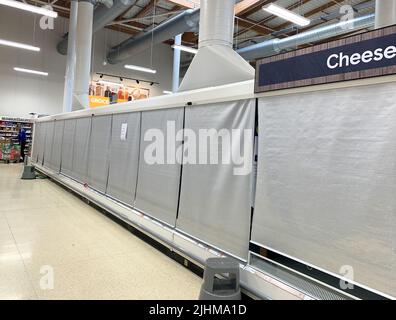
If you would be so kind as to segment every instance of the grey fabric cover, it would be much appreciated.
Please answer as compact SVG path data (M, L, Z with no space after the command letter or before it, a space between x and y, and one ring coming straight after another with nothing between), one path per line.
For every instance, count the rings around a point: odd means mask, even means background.
M263 98L259 100L259 157L257 193L252 235L253 241L336 274L342 273L352 266L354 281L396 297L396 164L396 85L393 83Z
M41 165L43 164L44 152L45 145L46 127L46 123L39 123L39 129L37 133L38 142L37 145L37 162L40 166Z
M246 175L235 175L234 169L239 166L232 163L224 164L219 156L219 164L183 164L179 213L177 221L177 228L201 240L217 247L243 259L247 259L248 252L251 210L251 170L253 148L255 100L233 102L221 103L210 105L186 108L185 119L185 128L194 132L198 138L200 129L216 129L219 133L220 129L226 129L231 133L233 129L249 130L251 135L247 137L249 141L243 141L243 135L238 139L231 139L231 145L224 144L219 137L218 154L222 155L222 146L229 155L233 150L244 156L249 165L250 169L246 171ZM200 154L211 154L210 142L205 150L199 150ZM244 155L244 143L249 143L249 154ZM187 154L187 142L186 138L185 154Z
M40 127L40 123L35 123L33 129L33 141L31 158L31 162L33 163L37 163L38 152L39 146L39 139L40 133L39 135Z
M63 138L64 122L63 120L56 120L54 126L54 134L52 147L50 168L56 172L60 171L61 162L62 142Z
M48 168L51 168L52 164L52 160L51 156L52 150L53 141L54 133L54 121L50 121L45 123L46 131L45 141L44 154L44 166Z
M88 181L87 173L88 167L88 160L89 144L91 128L91 116L86 118L77 118L76 121L75 137L74 138L73 154L72 177L76 180L82 183L87 183Z
M182 129L183 123L183 108L178 109L171 109L142 112L142 119L141 142L139 163L138 180L135 205L138 209L162 221L174 226L176 218L178 199L180 175L180 164L149 164L145 161L144 156L145 149L154 142L150 141L144 141L145 133L150 129L158 129L162 131L164 135L165 149L165 156L167 153L167 122L170 121L174 123L176 131ZM176 144L176 148L182 143L180 142Z
M91 136L89 144L88 177L88 182L91 187L99 191L104 193L106 189L109 159L108 160L111 130L112 116L108 115L109 116L98 116L92 117L92 125Z
M141 112L134 112L136 113L122 114L117 114L113 115L110 149L109 155L110 161L109 166L108 183L106 193L112 197L130 205L134 203L137 178L139 154L140 134L140 122ZM121 126L126 123L127 125L127 133L125 141L121 140Z
M75 132L76 126L76 119L69 119L64 121L64 129L62 143L62 149L61 156L62 154L61 167L61 172L68 176L72 176L73 157L74 141Z

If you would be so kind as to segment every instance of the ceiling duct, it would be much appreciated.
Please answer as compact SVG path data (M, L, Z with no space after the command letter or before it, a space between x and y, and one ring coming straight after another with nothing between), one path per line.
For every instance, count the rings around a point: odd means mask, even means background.
M184 91L233 83L250 80L254 79L255 70L244 59L233 50L234 20L234 10L235 0L201 0L200 24L199 33L199 49L186 73L186 74L178 91Z
M136 0L102 0L96 2L103 4L97 7L94 12L93 29L93 33L94 33L102 29L108 24L113 21L122 14L133 5L135 4ZM68 40L68 34L66 34L63 39L63 40L59 42L57 46L57 50L60 54L65 55L67 54ZM109 7L112 3L112 5L109 9Z
M138 36L129 38L111 49L107 57L108 62L111 64L116 64L147 50L153 44L157 44L173 38L177 35L189 31L194 31L198 27L199 21L199 9L193 10L189 9L161 24L149 31L138 35Z
M376 11L375 9L376 14L375 29L385 27L392 25L396 23L396 0L377 0L376 3Z
M273 39L256 44L240 49L237 51L241 56L247 60L253 60L277 54L284 50L298 47L298 46L327 39L336 36L351 32L351 31L374 26L375 18L375 14L372 14L364 16L358 18L321 27L292 36L281 39Z

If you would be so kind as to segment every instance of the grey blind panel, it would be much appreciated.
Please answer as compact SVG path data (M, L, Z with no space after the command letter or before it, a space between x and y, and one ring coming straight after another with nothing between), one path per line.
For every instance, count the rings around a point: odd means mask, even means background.
M122 114L117 114L113 115L112 131L111 136L109 173L107 189L106 193L111 196L127 204L133 205L134 201L138 168L140 136L140 121L141 113L135 112L136 113ZM126 124L127 130L125 140L121 140L121 127Z
M371 288L396 296L396 196L396 165L396 92L394 84L377 85L265 98L259 100L259 156L256 205L253 221L252 239L256 242L339 275L343 268L353 267L354 280Z
M31 161L34 163L38 162L37 161L38 151L39 139L40 133L39 135L40 127L40 123L36 123L34 124L33 133L33 148L31 157Z
M51 160L51 169L55 171L55 172L59 172L60 170L61 160L62 144L64 125L64 121L60 120L57 121L55 121L54 128L54 135L52 147Z
M61 172L68 176L72 176L73 151L75 131L76 127L76 119L64 120L64 130L62 142L62 149Z
M45 143L44 152L44 166L51 168L52 164L52 160L51 157L53 141L54 133L54 121L50 121L52 122L47 122L45 123L46 129Z
M91 187L99 191L104 192L106 191L106 187L108 172L108 152L111 129L111 115L107 116L97 116L92 118L92 125L91 136L89 144L89 149L88 182Z
M89 143L91 127L91 117L85 118L76 118L76 126L74 139L73 154L73 164L72 177L83 184L88 182L87 174L88 166L88 161Z
M45 146L46 128L46 123L42 122L39 127L38 136L37 156L37 161L39 165L42 165L43 164L44 152Z
M219 142L218 147L211 148L215 145L208 141L205 149L201 148L203 142L197 138L197 151L196 164L187 163L183 165L179 213L177 223L178 228L195 237L246 260L248 253L251 207L251 169L253 148L255 100L247 100L246 101L230 102L204 106L186 108L185 125L186 130L192 130L197 137L202 129L215 129L217 133L224 129L231 134L234 129L242 131L240 137L231 138L229 144L212 134L215 140ZM231 156L233 151L237 151L237 154L243 156L247 164L247 169L240 174L234 169L243 167L224 160L221 156L223 152ZM186 133L185 144L185 155L188 156L188 136ZM197 159L198 155L206 154L205 161ZM219 156L217 161L209 161L209 156L216 158L216 152ZM248 130L250 134L244 139L244 130ZM246 145L247 154L243 153Z
M152 141L144 141L144 135L151 129L156 129L161 131L164 135L164 140L166 143L167 135L167 122L169 121L174 124L176 131L182 129L183 121L183 109L173 109L142 112L142 119L141 143L139 164L138 181L135 206L142 211L161 220L171 225L175 225L177 207L180 176L180 164L149 164L145 159L144 154L147 147L153 143ZM165 156L167 153L167 149L165 145ZM179 143L175 146L177 147L182 143Z

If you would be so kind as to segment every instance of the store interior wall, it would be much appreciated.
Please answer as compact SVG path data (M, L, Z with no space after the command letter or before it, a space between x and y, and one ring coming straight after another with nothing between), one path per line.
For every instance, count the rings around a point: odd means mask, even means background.
M29 51L10 47L0 46L0 116L19 117L29 117L30 112L49 115L61 113L62 109L65 69L66 65L66 57L59 54L56 50L56 45L68 29L68 19L56 17L53 30L41 30L40 25L41 16L5 7L0 7L0 38L12 41L34 45L41 48L40 52ZM150 97L163 94L163 90L172 90L172 70L173 52L170 46L163 44L156 45L152 50L153 54L151 59L151 49L121 64L113 65L102 65L108 49L129 37L127 34L107 29L103 29L95 34L93 39L92 68L93 74L97 72L112 74L151 81L159 82L161 84L151 86L145 83L128 82L128 84L150 89ZM152 67L157 69L157 74L153 75L125 69L123 64L132 64L151 67L151 60L153 61ZM20 73L13 70L15 66L49 72L48 77ZM119 82L117 78L103 78L110 81Z

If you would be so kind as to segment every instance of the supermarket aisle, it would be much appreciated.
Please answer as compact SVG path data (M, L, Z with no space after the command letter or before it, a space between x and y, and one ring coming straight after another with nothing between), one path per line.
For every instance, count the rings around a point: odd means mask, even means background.
M0 299L194 299L198 297L201 281L199 277L164 255L117 224L60 187L46 179L29 181L20 180L22 165L0 164Z

